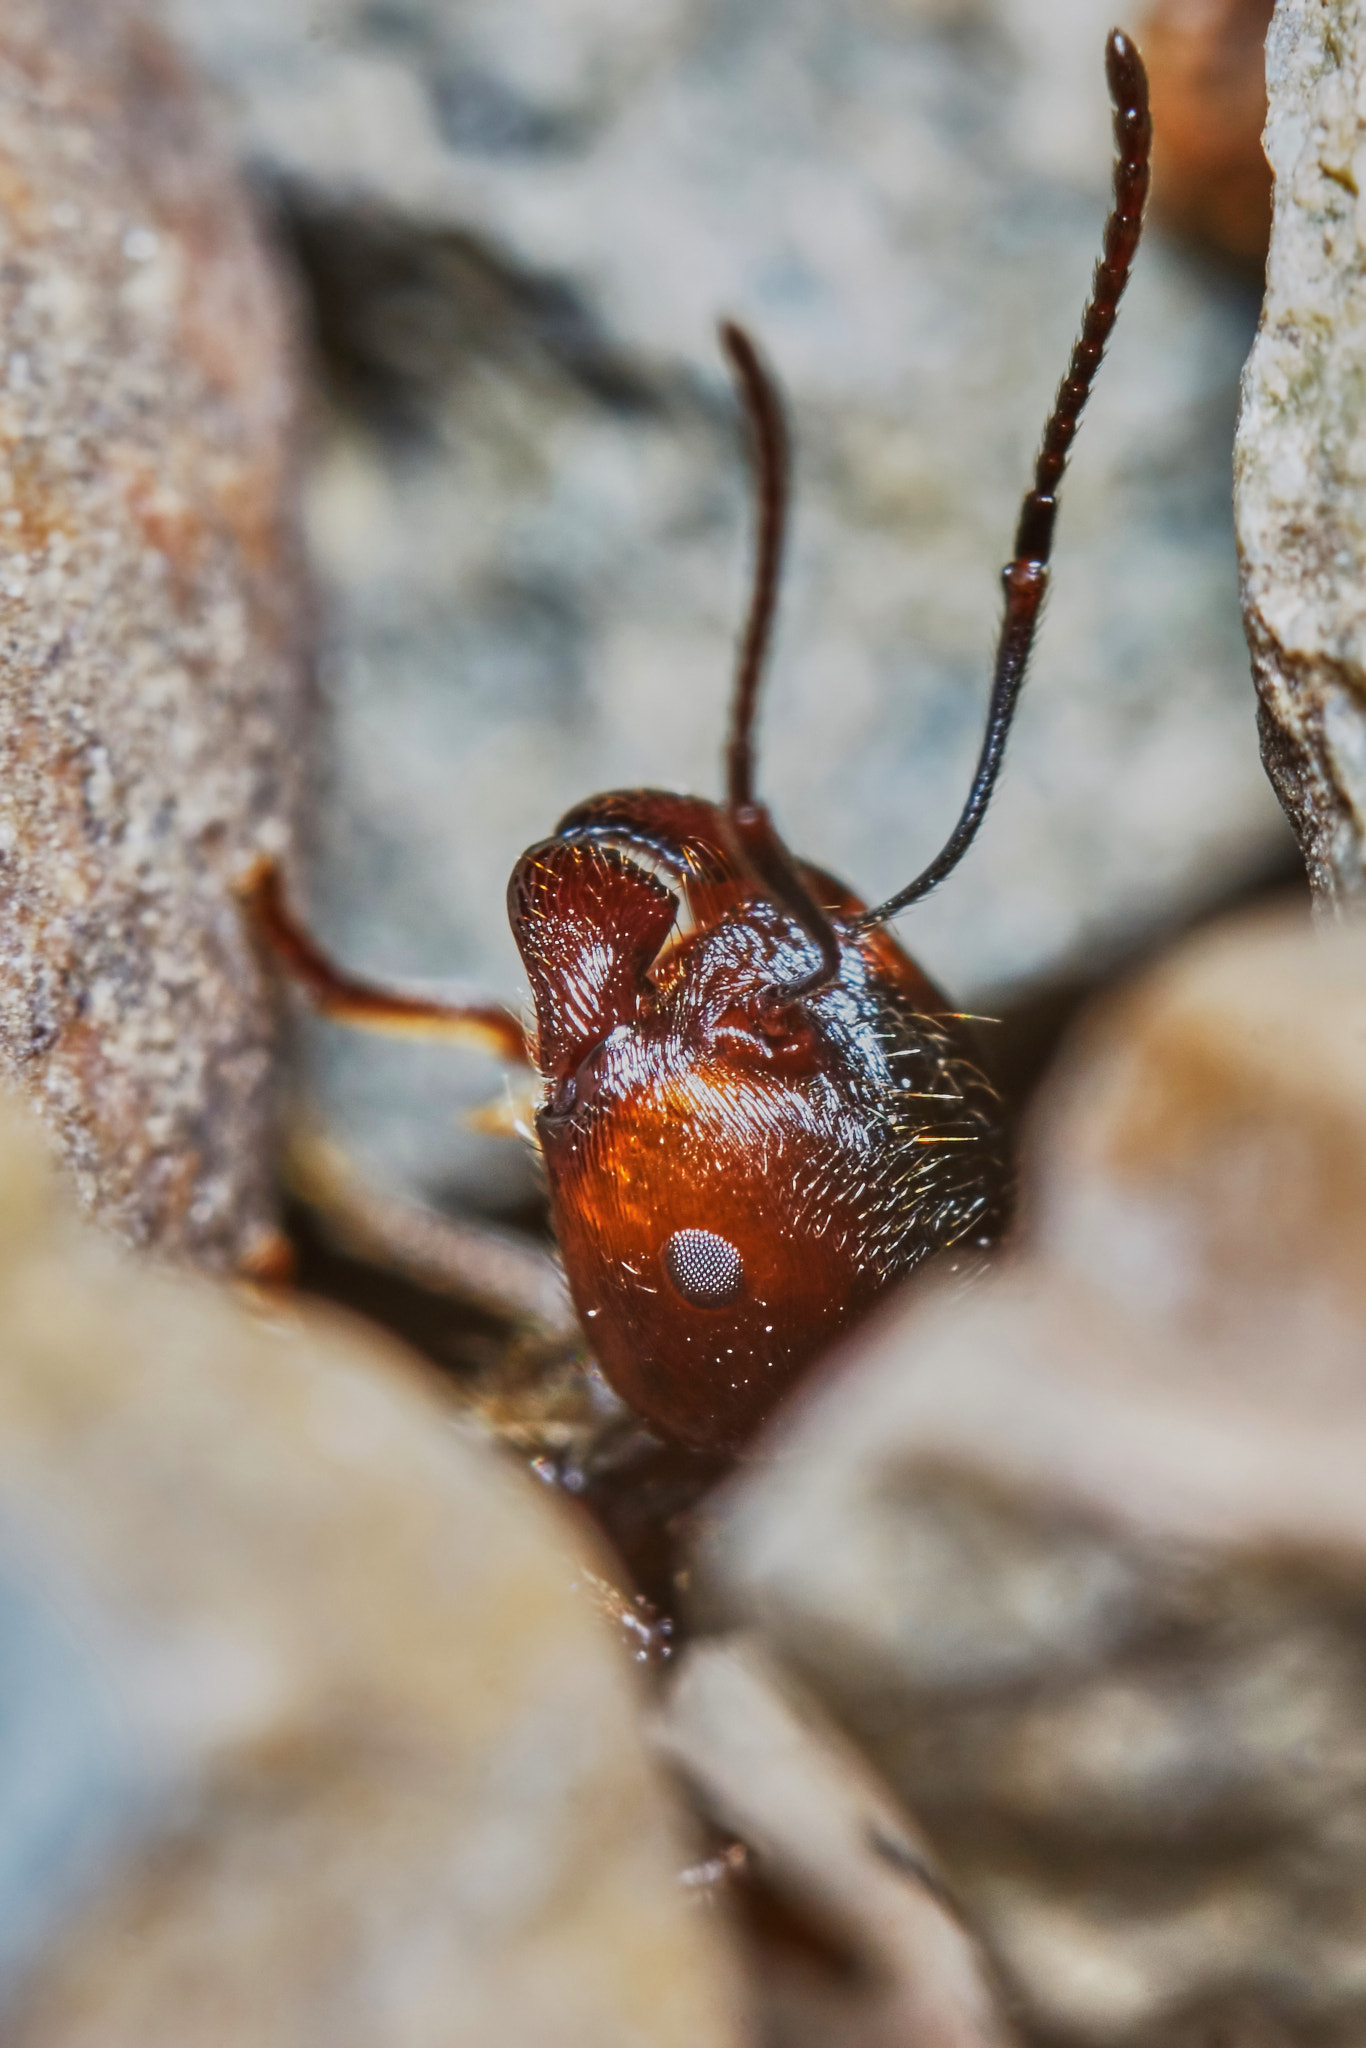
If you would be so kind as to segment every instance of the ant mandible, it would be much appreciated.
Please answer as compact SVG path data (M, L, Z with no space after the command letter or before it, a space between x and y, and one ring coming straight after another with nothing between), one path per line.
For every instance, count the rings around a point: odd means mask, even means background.
M535 1120L564 1271L593 1355L618 1394L660 1433L698 1449L731 1451L744 1443L796 1377L892 1284L932 1255L985 1247L1004 1223L1009 1181L999 1101L974 1060L961 1020L885 927L955 869L979 830L997 779L1046 590L1059 482L1136 253L1148 184L1151 130L1145 69L1133 42L1116 29L1105 50L1116 151L1113 201L1081 330L1047 424L1004 577L1005 596L984 739L966 804L942 851L905 887L873 908L788 850L755 790L754 722L780 578L788 498L788 442L779 395L748 335L729 322L720 333L752 431L757 503L757 564L734 690L723 803L651 789L604 793L576 807L515 865L508 892L510 922L532 988L534 1031L503 1007L448 1006L358 982L327 961L289 911L275 867L259 866L245 891L259 930L324 1015L382 1030L456 1036L537 1071L546 1090Z

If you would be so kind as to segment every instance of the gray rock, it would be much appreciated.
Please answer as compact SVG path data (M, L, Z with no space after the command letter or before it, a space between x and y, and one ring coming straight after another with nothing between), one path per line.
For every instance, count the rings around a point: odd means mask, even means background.
M251 848L284 844L299 765L305 688L301 571L296 529L296 359L283 292L203 97L161 34L124 0L12 0L0 13L0 667L0 1070L21 1084L57 1132L86 1202L125 1236L176 1257L229 1266L259 1248L272 1220L272 1011L231 891Z
M1272 779L1299 837L1316 895L1325 904L1343 903L1366 892L1366 491L1359 454L1366 418L1362 395L1366 360L1366 261L1361 242L1357 182L1365 139L1366 21L1356 1L1279 0L1268 44L1269 116L1265 142L1275 173L1275 211L1263 317L1245 377L1236 453L1237 519L1246 621L1260 699L1263 750Z
M918 1834L863 1756L753 1643L742 1637L687 1646L668 1683L655 1724L655 1747L682 1773L704 1811L739 1847L747 1868L845 1948L840 1967L821 1973L817 1957L790 1943L751 1947L767 2041L800 2048L1012 2048L1014 2038L977 1953Z
M34 1133L0 1104L0 1910L0 2026L8 2048L374 2048L731 2048L741 2039L734 1980L718 1934L690 1910L676 1878L688 1855L646 1758L633 1673L599 1617L600 1562L539 1488L475 1437L401 1352L333 1316L257 1316L203 1282L152 1277L57 1211Z
M976 748L1003 559L1031 454L1079 314L1103 219L1110 150L1101 59L1109 2L744 6L583 4L171 0L170 15L235 99L244 147L280 199L308 272L335 393L311 475L310 529L326 605L332 758L318 816L317 920L348 958L396 973L451 973L495 991L520 985L502 902L512 861L573 801L600 787L654 782L713 790L748 549L743 465L713 332L722 311L752 322L788 384L799 450L795 547L765 727L763 783L795 844L872 894L904 881L949 828ZM1284 834L1256 758L1226 499L1235 378L1251 331L1252 300L1152 238L1082 437L1062 516L1056 589L1010 771L990 828L965 871L906 928L909 942L964 996L1017 983L1166 919L1268 859ZM374 1159L432 1188L446 1175L489 1190L495 1159L453 1165L445 1112L489 1087L486 1069L351 1042L322 1048L333 1120Z
M702 1561L708 1612L759 1632L863 1745L916 1817L1009 1984L1024 2031L1038 2042L1149 2048L1222 2039L1337 2044L1366 2030L1366 1520L1360 1476L1366 1453L1366 1303L1359 1256L1366 1215L1366 936L1269 924L1202 939L1094 1023L1073 1068L1042 1108L1025 1190L1030 1229L1014 1260L965 1299L922 1294L871 1331L733 1491Z

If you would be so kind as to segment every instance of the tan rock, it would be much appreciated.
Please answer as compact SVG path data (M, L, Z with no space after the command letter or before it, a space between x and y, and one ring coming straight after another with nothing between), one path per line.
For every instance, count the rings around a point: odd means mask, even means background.
M1209 1362L1224 1354L1240 1379L1264 1366L1276 1382L1288 1372L1341 1370L1355 1400L1366 1321L1366 926L1356 925L1331 944L1305 924L1277 919L1227 925L1182 949L1084 1028L1035 1122L1033 1193L1026 1199L1039 1252L1106 1293L1135 1318L1200 1345Z
M0 1601L0 1991L6 2048L322 2048L727 2048L738 2039L730 1979L710 1929L687 1910L675 1875L686 1857L643 1753L631 1672L576 1581L597 1562L539 1491L463 1430L421 1372L339 1320L289 1314L262 1321L202 1284L153 1278L37 1203L32 1139L5 1114L0 1140Z
M919 1820L1006 1978L1031 2039L1140 2048L1212 2038L1338 2043L1366 2030L1366 1408L1366 1300L1359 1255L1366 1227L1366 932L1267 922L1203 937L1093 1023L1040 1115L1028 1169L1026 1243L967 1299L921 1294L866 1338L733 1497L705 1560L712 1611L759 1629L859 1739Z
M250 1252L269 1219L270 1008L235 912L229 884L253 846L283 839L298 765L304 689L300 579L292 525L295 421L294 354L278 281L199 91L132 0L5 0L0 17L0 653L0 1069L19 1080L58 1135L86 1202L128 1238L219 1266Z
M1366 477L1359 454L1366 427L1366 255L1359 190L1366 149L1366 16L1358 0L1279 0L1267 45L1269 112L1265 141L1275 176L1274 216L1262 323L1245 374L1235 459L1235 511L1242 570L1244 614L1260 699L1263 755L1277 791L1298 835L1315 891L1325 905L1345 901L1366 890Z
M754 1953L767 2038L797 2048L1010 2048L1014 2039L973 1942L964 1928L924 1842L868 1762L817 1706L753 1641L740 1637L687 1646L668 1684L655 1726L656 1745L685 1777L706 1814L743 1848L745 1867L840 1945L839 1967L824 1970L790 1941L773 1954Z
M1213 249L1248 270L1260 272L1265 261L1271 216L1271 173L1260 141L1266 118L1265 45L1274 0L1151 0L1133 26L1149 73L1156 136L1159 140L1154 166L1153 204L1158 217L1177 232Z

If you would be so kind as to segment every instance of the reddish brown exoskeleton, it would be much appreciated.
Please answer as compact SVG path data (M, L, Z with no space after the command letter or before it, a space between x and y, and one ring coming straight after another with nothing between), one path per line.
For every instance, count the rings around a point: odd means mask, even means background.
M889 920L937 885L960 861L981 824L999 771L1046 587L1058 483L1133 260L1147 191L1150 130L1144 69L1135 47L1117 30L1106 47L1117 153L1114 199L1090 300L1022 508L1010 565L985 737L966 806L942 851L907 887L873 909L788 851L755 793L752 730L779 580L787 497L786 438L779 398L748 336L728 324L722 337L752 424L759 503L758 565L735 691L724 802L645 789L604 794L577 807L517 863L508 892L511 923L532 988L534 1032L502 1008L453 1008L358 984L330 965L289 915L274 870L262 869L251 888L255 916L279 956L327 1014L384 1028L472 1035L502 1056L529 1061L546 1084L536 1123L565 1272L593 1354L618 1393L663 1434L704 1449L743 1444L795 1377L890 1285L929 1257L987 1245L1003 1222L1009 1180L997 1098L976 1063L961 1020L885 929Z

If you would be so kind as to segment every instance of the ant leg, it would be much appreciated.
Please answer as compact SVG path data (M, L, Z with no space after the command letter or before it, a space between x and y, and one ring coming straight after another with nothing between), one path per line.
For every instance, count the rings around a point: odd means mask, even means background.
M287 901L278 864L266 858L256 863L238 888L250 925L321 1016L390 1034L446 1039L476 1047L508 1061L532 1065L532 1056L522 1024L512 1012L498 1005L455 1005L387 989L354 978L330 962L295 917Z
M469 1304L521 1330L541 1345L564 1348L579 1341L579 1330L558 1262L549 1252L491 1226L452 1216L364 1185L338 1147L307 1130L298 1128L290 1136L285 1159L285 1179L292 1195L319 1220L326 1237L342 1251L400 1276L428 1293Z
M293 1245L283 1231L273 1226L265 1226L239 1257L234 1276L245 1287L249 1299L262 1303L273 1303L292 1291L297 1263Z

